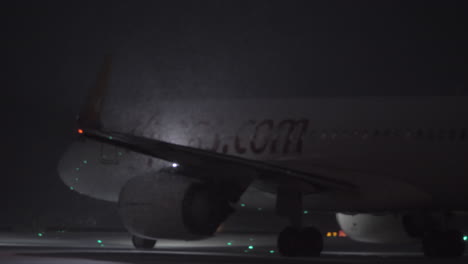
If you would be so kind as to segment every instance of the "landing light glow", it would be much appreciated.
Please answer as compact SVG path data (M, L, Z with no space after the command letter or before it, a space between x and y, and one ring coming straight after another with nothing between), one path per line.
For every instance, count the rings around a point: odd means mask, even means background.
M176 168L180 165L177 163L172 163L172 167L175 168Z

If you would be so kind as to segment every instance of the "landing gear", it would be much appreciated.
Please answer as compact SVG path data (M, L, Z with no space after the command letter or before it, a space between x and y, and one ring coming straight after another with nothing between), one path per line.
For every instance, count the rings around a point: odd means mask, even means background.
M455 213L449 212L420 212L418 213L411 213L403 216L402 220L406 233L412 237L420 238L422 242L422 251L426 257L443 258L458 257L464 255L465 245L462 232L451 228L454 224L453 219Z
M459 257L463 255L465 248L465 244L463 240L463 236L461 232L454 230L446 230L444 231L434 231L427 234L423 237L422 243L424 255L430 257Z
M302 227L303 213L303 200L303 194L300 185L297 185L289 183L283 183L278 187L276 208L278 215L288 217L291 225L287 227L279 234L277 242L278 251L284 256L293 257L319 257L323 248L323 238L319 230L313 227Z
M133 235L132 238L132 242L135 248L140 249L151 249L155 246L156 242L156 240L147 239L138 237Z
M293 257L297 255L296 243L298 239L297 239L299 235L299 229L292 227L287 227L282 231L281 231L278 237L277 241L277 245L279 253L284 256Z
M293 257L319 257L323 248L323 239L321 234L316 228L312 227L308 227L300 229L293 227L287 227L279 234L277 243L279 252L284 256Z

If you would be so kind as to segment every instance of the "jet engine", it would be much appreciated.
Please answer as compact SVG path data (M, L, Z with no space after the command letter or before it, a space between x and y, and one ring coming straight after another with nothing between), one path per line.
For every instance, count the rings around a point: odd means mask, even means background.
M336 215L338 223L343 231L352 239L356 241L372 243L395 243L416 242L417 240L408 233L403 223L403 217L398 214L383 214L379 215L367 214L350 214L338 213Z
M209 184L171 172L161 171L154 174L134 177L127 182L122 189L119 196L119 211L124 225L130 233L139 237L150 239L157 239L161 238L189 240L198 239L213 235L219 226L233 211L228 199L223 197L223 190Z

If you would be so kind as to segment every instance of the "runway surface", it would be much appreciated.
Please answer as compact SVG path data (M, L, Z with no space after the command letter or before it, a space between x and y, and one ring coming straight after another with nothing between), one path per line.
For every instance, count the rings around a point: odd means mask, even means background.
M320 258L287 258L279 256L275 247L276 236L269 234L221 234L213 238L200 241L188 242L182 241L160 240L154 250L137 250L132 247L128 233L94 232L67 232L60 230L52 232L28 233L16 233L8 232L0 233L0 263L83 263L87 264L134 263L257 263L377 263L468 263L468 256L457 259L429 259L422 256L417 245L398 245L390 246L355 243L346 238L326 238L325 243L325 250Z

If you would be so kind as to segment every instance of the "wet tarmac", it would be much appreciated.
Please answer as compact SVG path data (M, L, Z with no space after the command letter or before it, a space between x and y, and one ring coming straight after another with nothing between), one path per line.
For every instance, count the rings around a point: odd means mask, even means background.
M467 255L461 258L453 259L426 259L419 250L419 245L375 245L352 242L347 238L325 238L325 250L320 258L288 258L280 256L275 247L276 236L272 234L222 234L206 240L188 242L182 241L160 240L153 250L137 250L132 247L130 237L127 233L115 232L68 232L59 230L51 232L31 233L18 233L8 232L0 233L0 263L86 263L100 264L121 263L230 263L278 263L468 263Z

